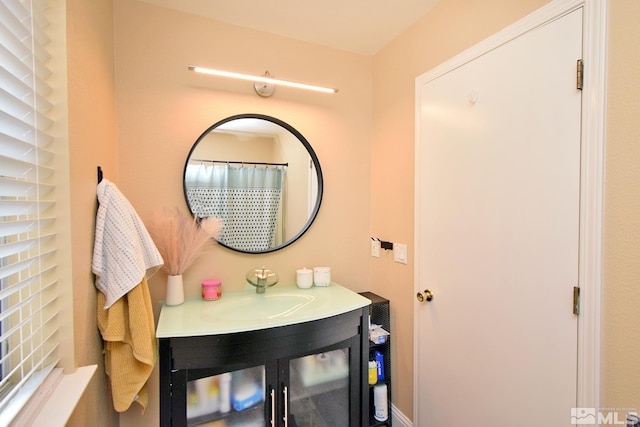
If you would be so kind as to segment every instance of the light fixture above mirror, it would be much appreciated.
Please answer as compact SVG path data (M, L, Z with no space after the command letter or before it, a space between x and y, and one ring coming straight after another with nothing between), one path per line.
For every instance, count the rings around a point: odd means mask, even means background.
M267 70L264 75L260 76L251 75L201 67L192 65L188 65L188 69L195 72L205 74L251 81L255 83L254 88L259 95L265 97L270 96L273 92L272 85L278 85L314 91L326 93L337 93L339 89L319 86L279 79L272 77ZM264 94L269 93L268 96Z
M268 97L272 96L275 91L276 85L273 83L268 82L256 81L254 84L254 89L257 94L262 97ZM269 71L265 71L265 77L271 78Z

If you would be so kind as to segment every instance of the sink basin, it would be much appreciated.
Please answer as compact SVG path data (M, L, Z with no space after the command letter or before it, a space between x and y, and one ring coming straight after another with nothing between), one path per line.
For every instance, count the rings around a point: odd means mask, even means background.
M310 304L315 300L315 296L311 295L297 294L267 294L256 296L254 293L231 300L227 304L214 305L212 304L209 309L203 312L203 319L210 321L216 321L220 320L231 321L253 321L277 319L292 316L299 310Z
M300 289L295 286L274 286L261 295L252 290L224 292L220 299L213 301L204 301L200 298L187 298L183 304L176 306L163 306L160 315L156 332L157 338L199 336L242 332L277 327L316 320L340 314L369 305L370 300L335 283L327 287L314 287L307 289Z

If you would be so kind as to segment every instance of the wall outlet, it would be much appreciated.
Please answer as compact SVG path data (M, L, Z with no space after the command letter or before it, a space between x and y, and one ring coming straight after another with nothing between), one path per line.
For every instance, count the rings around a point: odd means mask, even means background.
M371 242L371 256L374 257L380 257L380 241L375 239L372 239Z
M394 257L394 261L400 263L404 264L408 264L407 253L407 246L406 244L402 244L394 243L393 249Z

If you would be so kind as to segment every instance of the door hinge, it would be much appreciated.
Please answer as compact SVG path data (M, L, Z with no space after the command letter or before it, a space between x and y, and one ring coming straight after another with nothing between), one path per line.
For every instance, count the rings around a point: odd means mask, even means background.
M573 289L573 314L575 315L579 315L580 309L580 288L576 286Z
M576 88L579 90L583 90L584 69L583 63L582 59L578 59L580 60L577 60L577 65L576 84Z

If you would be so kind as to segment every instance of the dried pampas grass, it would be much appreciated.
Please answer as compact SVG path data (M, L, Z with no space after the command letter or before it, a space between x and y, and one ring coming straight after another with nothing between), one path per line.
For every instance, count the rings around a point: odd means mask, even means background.
M180 275L192 265L201 254L206 243L217 237L222 227L222 220L212 217L198 220L196 216L191 217L182 213L176 208L172 211L167 209L154 213L150 218L147 225L149 232L164 260L163 270L169 275Z

